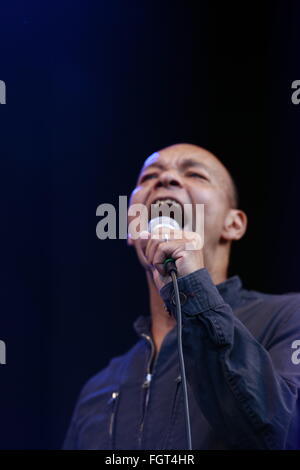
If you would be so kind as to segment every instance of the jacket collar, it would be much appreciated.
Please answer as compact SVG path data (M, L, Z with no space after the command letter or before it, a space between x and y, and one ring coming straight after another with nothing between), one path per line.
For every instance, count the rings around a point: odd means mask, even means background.
M235 275L230 277L221 283L217 284L216 287L226 303L230 305L233 310L238 307L241 301L242 287L242 283L240 277L237 275ZM151 315L141 315L137 317L133 324L134 329L139 336L143 333L149 335L150 335L151 321Z

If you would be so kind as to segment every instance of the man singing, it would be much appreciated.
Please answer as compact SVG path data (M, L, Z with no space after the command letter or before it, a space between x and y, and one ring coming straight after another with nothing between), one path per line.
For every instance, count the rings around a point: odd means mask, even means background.
M81 391L64 444L64 449L147 449L156 450L188 448L184 416L184 406L177 345L176 309L173 286L170 276L165 274L163 262L169 256L176 261L182 313L182 338L189 404L192 444L193 449L300 449L300 408L298 396L300 381L300 354L296 354L300 344L300 294L273 295L245 289L239 276L227 276L232 241L241 239L247 229L247 216L239 207L236 187L230 173L217 157L203 148L189 144L176 144L153 154L145 162L128 205L143 204L149 209L173 203L183 207L187 204L204 204L204 243L199 245L199 235L194 226L183 223L182 227L171 230L168 240L164 235L164 229L157 229L155 238L148 234L128 238L128 244L134 247L145 272L149 291L149 315L139 316L133 324L139 339L128 352L112 359L106 367L88 381ZM256 260L259 269L260 260Z

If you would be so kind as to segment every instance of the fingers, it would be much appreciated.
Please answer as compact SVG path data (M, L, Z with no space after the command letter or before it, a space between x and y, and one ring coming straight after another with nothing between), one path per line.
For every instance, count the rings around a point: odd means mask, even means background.
M166 257L171 255L178 245L178 238L182 237L182 231L177 231L173 230L171 233L169 229L160 228L155 231L155 238L151 237L148 242L147 247L146 245L145 255L149 263L155 266L157 264L163 263L163 262ZM166 234L168 238L166 242Z
M180 251L184 247L181 245L185 242L183 230L170 229L166 227L160 227L151 232L145 231L141 232L139 237L137 240L141 250L143 259L150 269L156 268L163 276L164 272L164 260L168 257L172 257L174 253Z

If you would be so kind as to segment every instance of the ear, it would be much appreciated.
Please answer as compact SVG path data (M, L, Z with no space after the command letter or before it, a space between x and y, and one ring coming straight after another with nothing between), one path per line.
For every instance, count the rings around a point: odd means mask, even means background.
M230 209L228 212L224 221L223 229L221 234L221 238L228 240L238 240L242 238L246 231L247 227L247 216L245 212L241 210L235 209Z

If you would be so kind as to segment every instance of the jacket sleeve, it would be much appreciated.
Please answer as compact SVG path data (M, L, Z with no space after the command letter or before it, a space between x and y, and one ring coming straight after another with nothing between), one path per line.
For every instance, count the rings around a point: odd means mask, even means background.
M300 302L283 318L281 327L268 350L261 345L233 312L231 307L226 303L213 283L207 269L203 268L178 279L179 291L185 294L186 301L182 305L182 343L187 380L204 415L214 429L218 431L230 448L237 449L277 449L300 448L300 411L298 399L300 384L300 365L292 361L292 343L300 339ZM176 317L176 309L172 300L174 291L172 281L159 290L168 310Z

